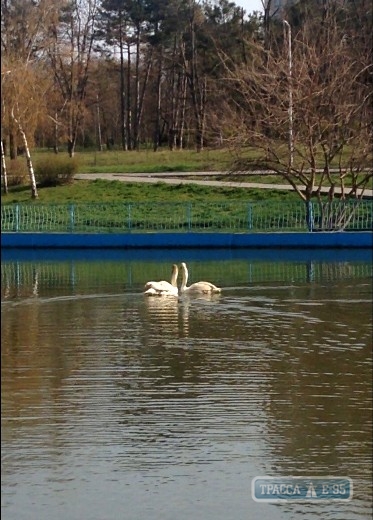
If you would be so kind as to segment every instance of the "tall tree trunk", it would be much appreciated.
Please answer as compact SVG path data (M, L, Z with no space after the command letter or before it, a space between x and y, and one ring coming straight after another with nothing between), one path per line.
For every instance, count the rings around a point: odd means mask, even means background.
M204 131L204 120L206 96L205 97L206 87L206 79L204 78L201 85L201 79L198 69L196 39L196 27L194 17L194 11L192 11L189 23L190 47L190 59L186 60L185 49L182 49L184 65L188 80L192 101L195 123L195 141L197 152L199 152L203 149Z
M120 39L119 43L120 49L120 100L121 112L120 116L121 132L121 141L123 150L128 150L128 142L126 128L126 115L125 92L125 83L124 60L123 38L122 31L122 27L120 23Z
M180 150L183 149L184 139L185 122L186 106L187 83L187 79L186 75L182 72L179 77L180 88L179 89L179 103L176 120L177 135L176 140L177 138L177 144Z
M38 197L37 186L31 157L27 139L26 135L23 129L19 128L22 138L25 149L25 153L26 157L28 171L30 180L31 188L31 195L33 199L39 198Z
M5 159L5 155L3 143L3 141L1 138L1 167L3 179L3 190L4 194L7 194L8 192L8 186L7 171Z
M69 157L74 157L75 149L75 142L74 138L69 138L67 142L68 152Z
M34 199L38 198L37 186L30 152L27 137L19 120L15 117L12 111L12 117L18 128L18 130L22 138L23 143L25 150L27 165L30 180L31 190L31 197Z
M54 153L58 155L59 149L58 143L59 139L58 122L58 114L56 110L55 117L54 135L54 139L55 143L53 149L54 147Z
M101 126L100 104L99 96L97 93L97 140L98 142L97 143L98 151L103 151L102 139Z
M156 152L160 144L160 123L161 101L161 96L162 88L161 90L162 68L162 48L160 51L158 67L158 71L156 85L156 107L155 120L154 131L153 150Z
M135 90L134 95L135 99L134 112L133 131L133 135L134 149L139 150L139 122L140 100L140 48L141 28L139 23L136 29L136 48L135 71Z
M10 158L11 160L15 160L17 157L17 141L16 137L15 130L14 128L11 128L9 134L9 150Z
M127 42L127 90L126 95L127 117L126 125L127 139L127 147L130 151L133 147L132 124L132 109L131 102L132 104L131 85L131 74L132 70L131 55L131 46L130 42Z
M152 53L150 53L150 55L147 61L146 70L144 79L141 91L139 97L138 109L137 116L137 131L138 135L137 142L138 140L138 145L137 149L139 147L140 137L140 131L141 125L144 106L144 103L145 95L148 83L150 72L152 64Z
M177 122L177 111L178 103L180 99L178 96L179 93L177 89L177 75L176 71L177 63L178 38L175 35L173 45L173 49L171 61L171 69L169 89L170 94L169 99L169 106L168 129L168 146L171 151L175 148L176 144Z

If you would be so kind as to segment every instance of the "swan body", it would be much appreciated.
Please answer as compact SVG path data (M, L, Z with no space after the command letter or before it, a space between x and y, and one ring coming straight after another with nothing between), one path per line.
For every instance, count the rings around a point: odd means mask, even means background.
M181 264L182 274L182 283L180 289L180 294L186 293L189 294L213 294L221 292L221 288L219 288L213 284L205 281L201 281L194 283L187 288L188 276L188 270L186 265L184 262Z
M159 281L150 281L145 284L144 289L144 294L147 296L178 296L177 278L178 276L178 266L175 264L173 264L172 269L171 282L163 281L165 280Z

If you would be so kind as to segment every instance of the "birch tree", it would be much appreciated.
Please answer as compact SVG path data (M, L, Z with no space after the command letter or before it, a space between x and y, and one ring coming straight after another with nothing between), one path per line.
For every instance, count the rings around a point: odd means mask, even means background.
M42 63L45 48L47 44L46 33L46 28L53 15L53 3L47 0L29 4L18 0L2 0L2 32L1 39L2 61L2 87L1 91L2 101L2 131L9 136L9 141L11 152L11 158L16 159L17 137L20 137L25 154L30 181L32 198L37 198L38 196L30 149L30 145L33 141L34 132L39 118L43 112L45 96L49 86L48 76Z
M3 81L2 87L2 94L5 100L4 104L5 106L4 117L9 117L20 138L26 160L31 189L31 194L32 198L37 198L38 194L31 153L31 146L33 143L34 133L38 123L39 117L43 116L45 105L45 95L50 85L44 70L39 67L35 63L9 62L7 64L10 68Z

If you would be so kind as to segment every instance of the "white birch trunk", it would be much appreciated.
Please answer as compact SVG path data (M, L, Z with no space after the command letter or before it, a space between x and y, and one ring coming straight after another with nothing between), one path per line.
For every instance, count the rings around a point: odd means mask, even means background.
M37 189L35 176L32 161L28 144L27 137L25 133L19 120L15 116L12 110L12 117L18 127L19 132L20 132L25 149L26 158L28 171L30 180L31 188L31 195L33 199L38 198L38 194Z
M7 172L5 158L5 156L3 142L1 139L1 167L3 179L3 188L4 194L7 194L8 192L8 185Z
M32 162L29 148L27 138L25 133L21 127L19 127L19 130L21 134L25 148L26 159L27 161L27 166L30 180L32 196L33 199L38 198L38 195L36 181Z

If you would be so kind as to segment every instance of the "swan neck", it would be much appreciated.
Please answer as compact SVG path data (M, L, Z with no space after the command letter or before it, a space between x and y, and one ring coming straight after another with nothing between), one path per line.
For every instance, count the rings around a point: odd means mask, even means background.
M172 272L171 283L172 286L177 287L177 286L178 269L174 268Z
M186 267L187 266L182 266L182 277L181 292L185 290L187 284L188 278L188 271Z

